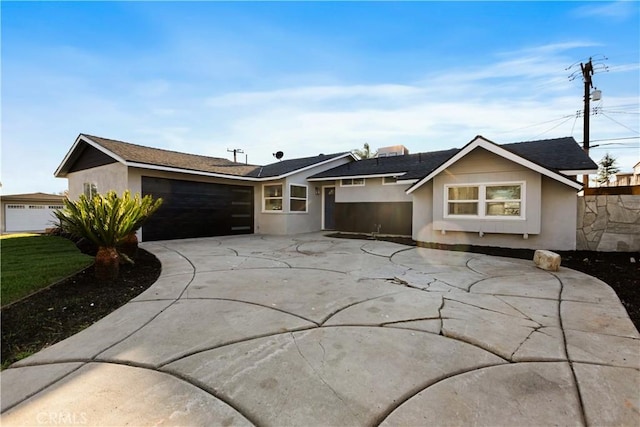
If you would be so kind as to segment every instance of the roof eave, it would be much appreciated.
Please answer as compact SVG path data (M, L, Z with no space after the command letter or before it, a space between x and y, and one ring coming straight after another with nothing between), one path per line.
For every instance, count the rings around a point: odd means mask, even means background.
M596 174L599 171L596 169L584 169L582 170L559 170L558 172L564 175L572 176L575 175Z
M253 182L263 181L266 179L261 178L257 178L240 175L225 174L213 172L202 171L158 165L136 162L125 162L126 167L133 167L143 169L156 170L160 171L180 173L203 176L239 180Z
M461 159L475 149L479 147L491 152L506 159L519 164L523 166L578 190L582 189L582 184L565 176L560 173L547 169L516 154L499 146L495 143L481 136L477 136L458 152L425 177L418 181L406 191L406 194L410 194L427 182Z
M291 171L277 176L270 177L266 177L262 180L278 179L282 179L295 174L329 163L333 161L348 157L352 157L354 160L358 160L352 154L348 152L341 155L334 157L332 157L326 160L306 166L302 168Z
M407 173L405 172L398 172L394 173L374 174L345 175L341 176L323 177L315 178L308 178L307 181L319 181L334 180L349 179L372 178L395 177L399 177Z
M92 140L84 134L79 134L74 143L59 166L54 173L54 177L58 177L62 178L66 177L68 173L66 169L71 166L66 164L70 161L81 142L83 142L97 149L122 164L126 164L125 160L111 151L105 148L101 145Z

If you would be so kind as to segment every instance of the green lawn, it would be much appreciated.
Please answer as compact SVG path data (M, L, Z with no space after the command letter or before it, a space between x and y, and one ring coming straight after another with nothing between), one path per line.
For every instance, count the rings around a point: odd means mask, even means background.
M1 236L0 241L1 268L0 273L0 301L3 306L72 274L90 265L94 258L81 253L72 242L62 237L52 236L26 235L25 234Z

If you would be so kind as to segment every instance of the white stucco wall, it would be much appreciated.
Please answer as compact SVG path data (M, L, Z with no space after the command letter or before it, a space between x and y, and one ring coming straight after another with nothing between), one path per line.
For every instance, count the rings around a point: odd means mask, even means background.
M105 193L112 190L120 194L128 188L127 167L120 163L114 163L85 170L69 173L67 176L68 181L69 197L71 200L75 200L84 192L84 188L83 184L87 182L97 184L97 189L99 193Z
M541 174L482 149L478 148L434 178L433 183L433 226L435 230L499 233L539 234L541 227L541 212L539 208L541 204ZM523 193L522 208L524 212L524 218L484 218L480 219L445 217L445 185L460 184L495 184L497 183L523 183Z
M317 166L289 176L284 179L258 183L255 187L255 234L275 234L279 235L320 231L322 227L322 186L327 183L315 182L308 182L307 177L349 162L351 158L343 158L323 165ZM262 212L263 184L279 183L283 184L283 210L279 212ZM307 186L307 213L290 212L289 200L291 184ZM316 186L320 194L316 195Z
M507 160L493 159L484 153L480 153L472 160L481 161L474 169L473 163L463 162L464 159L442 174L445 178L440 175L430 182L413 192L413 239L420 242L537 249L574 250L576 245L575 237L577 194L574 189L537 173L525 170L517 164L509 165ZM444 183L453 180L460 182L480 182L472 179L487 180L487 173L493 169L497 171L488 175L493 177L492 182L504 179L508 181L525 180L527 188L527 221L519 222L521 226L526 227L529 218L539 218L539 229L537 233L530 232L525 240L523 229L501 227L499 233L482 226L481 220L472 220L466 225L471 231L456 231L455 224L450 223L443 227L441 215L444 211L443 189ZM531 190L537 186L540 190L538 197ZM477 231L479 226L485 231L483 236ZM493 223L491 227L495 227L500 224ZM444 227L445 235L441 232Z

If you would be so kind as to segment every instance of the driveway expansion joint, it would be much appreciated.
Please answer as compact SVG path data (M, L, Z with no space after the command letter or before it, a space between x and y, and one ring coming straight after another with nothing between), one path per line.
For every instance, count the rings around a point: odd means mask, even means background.
M386 242L325 238L320 232L293 236L236 236L151 243L141 245L161 259L163 267L159 280L142 296L74 336L24 360L2 372L3 394L12 390L3 384L25 374L35 375L50 368L46 384L22 381L16 402L2 412L2 423L43 412L85 410L92 394L82 392L92 365L106 368L100 372L123 372L105 380L104 388L111 396L95 408L103 416L88 423L122 425L127 414L152 414L136 420L137 424L169 423L173 413L160 414L170 405L192 425L218 414L237 414L236 423L259 425L418 425L435 413L435 424L498 424L508 418L515 425L538 425L551 419L560 424L640 425L638 390L640 383L640 338L623 315L623 307L607 285L578 272L551 274L518 260L393 245ZM151 389L170 400L139 399L127 398L140 375L152 381ZM216 407L198 415L198 396ZM582 295L576 283L583 278L595 294ZM603 315L589 324L581 310ZM177 380L156 383L156 373ZM64 399L71 394L75 400L67 406ZM519 394L510 400L514 388Z

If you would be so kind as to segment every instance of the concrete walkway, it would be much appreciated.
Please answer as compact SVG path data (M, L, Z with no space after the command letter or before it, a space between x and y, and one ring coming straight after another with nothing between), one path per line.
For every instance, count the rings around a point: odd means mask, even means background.
M611 287L585 274L562 268L557 274L539 270L529 261L408 247L380 241L327 239L319 233L281 237L255 235L147 243L142 246L160 258L164 269L157 283L129 303L87 329L2 371L2 425L122 425L397 426L480 425L493 426L590 425L640 425L640 337Z

